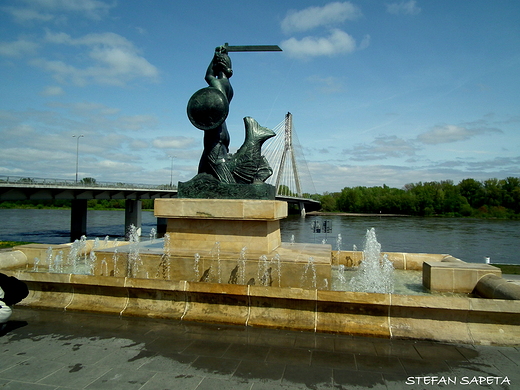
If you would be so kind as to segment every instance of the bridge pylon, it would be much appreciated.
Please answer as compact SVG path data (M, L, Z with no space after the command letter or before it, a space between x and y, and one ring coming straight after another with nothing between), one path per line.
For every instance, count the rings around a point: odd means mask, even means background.
M276 190L276 195L283 195L292 196L297 195L298 197L302 197L302 193L298 171L294 151L292 137L292 115L289 111L285 116L284 141L284 146L278 171L275 184ZM283 191L290 191L290 187L288 186L281 188L280 183L283 183L282 179L286 170L286 165L290 165L287 168L293 172L287 172L288 175L292 174L295 184L296 194L288 193L283 193ZM288 156L290 160L287 160Z

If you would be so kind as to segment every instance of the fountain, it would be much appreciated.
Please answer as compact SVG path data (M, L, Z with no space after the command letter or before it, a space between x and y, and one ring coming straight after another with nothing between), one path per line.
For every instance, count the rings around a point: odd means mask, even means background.
M171 246L170 235L166 235L162 247L141 242L137 249L131 246L138 242L106 242L100 249L92 241L84 239L74 243L51 248L38 244L16 247L12 253L3 252L0 261L1 272L18 277L29 285L30 294L21 304L27 306L108 312L119 314L271 327L385 337L428 339L476 343L515 343L520 334L516 319L520 311L520 301L476 298L470 295L405 295L386 293L349 292L348 283L363 268L362 264L371 257L374 234L369 229L364 251L333 251L329 244L329 273L323 272L324 265L307 253L318 244L285 244L271 256L265 254L254 259L244 245L234 259L226 252L210 250L186 256L186 250L178 251ZM466 264L447 255L399 253L384 253L375 259L389 261L397 271L426 269L428 265L444 264L455 267ZM297 262L284 259L284 247L300 247L307 257ZM80 274L70 273L74 265L64 265L63 259L71 260ZM94 266L90 267L92 248L96 248ZM138 268L127 266L140 258ZM213 283L218 279L217 270L220 262L220 283ZM84 245L87 252L77 249ZM492 275L486 275L481 280L489 279ZM84 274L87 268L92 275ZM75 261L69 253L75 253Z
M236 154L229 154L229 136L225 122L233 93L229 81L232 74L228 52L240 50L227 44L216 49L205 78L209 86L198 91L191 97L187 110L190 121L204 132L204 147L197 176L185 183L179 183L178 199L155 199L154 212L156 217L168 219L162 247L151 232L149 242L141 242L136 227L129 229L127 242L90 241L83 237L75 242L49 248L44 245L25 245L0 254L0 271L26 281L31 293L21 304L35 307L104 312L125 316L161 317L182 320L393 338L411 338L473 343L517 343L520 336L520 300L484 299L468 295L475 291L497 298L512 297L495 278L500 279L501 271L489 265L471 265L447 255L398 253L382 253L373 230L368 231L364 252L341 250L342 238L338 235L335 251L330 244L286 243L281 242L280 219L287 217L287 203L275 200L275 188L264 182L273 173L261 151L262 143L275 134L249 117L244 118L245 141ZM423 284L431 290L461 292L466 295L446 296L434 294L427 296L393 294L390 272L394 269L423 271ZM356 268L352 283L356 291L345 291L346 274Z
M366 234L363 252L363 259L355 276L351 279L349 289L350 291L380 293L393 293L393 281L394 277L393 273L394 269L393 264L388 260L388 256L381 253L381 246L377 241L374 227L366 232Z

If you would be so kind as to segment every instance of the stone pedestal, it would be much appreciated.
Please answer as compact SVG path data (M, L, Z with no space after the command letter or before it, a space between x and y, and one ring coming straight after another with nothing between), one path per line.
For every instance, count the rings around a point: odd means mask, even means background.
M219 242L221 251L233 253L235 257L245 246L249 252L269 253L281 246L280 226L279 221L287 216L287 202L271 200L240 200L218 199L182 199L155 199L154 215L159 218L164 218L168 220L166 230L170 237L170 244L172 248L180 248L191 251L209 251Z
M484 264L457 262L438 262L426 261L423 265L423 286L432 291L463 293L471 293L475 288L480 278L488 274L492 274L501 277L501 269L490 265Z

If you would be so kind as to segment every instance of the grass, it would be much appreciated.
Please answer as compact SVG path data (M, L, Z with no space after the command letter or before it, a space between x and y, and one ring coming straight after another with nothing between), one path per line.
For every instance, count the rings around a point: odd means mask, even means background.
M520 265L508 264L490 264L501 269L503 274L509 274L520 275Z
M20 245L30 244L32 242L27 242L9 241L0 241L0 249L11 248L15 246Z

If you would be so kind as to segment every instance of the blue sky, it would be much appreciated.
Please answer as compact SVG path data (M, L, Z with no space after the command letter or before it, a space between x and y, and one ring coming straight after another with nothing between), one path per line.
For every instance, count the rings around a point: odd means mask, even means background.
M304 190L318 193L338 191L344 187L386 185L399 188L408 183L447 180L502 178L520 175L520 3L514 0L445 0L387 1L365 0L342 2L295 0L204 1L118 0L5 0L0 3L0 68L3 76L0 88L0 175L74 179L77 142L73 135L84 135L79 142L79 177L93 177L100 181L169 184L173 157L173 182L186 181L195 175L202 147L202 132L191 125L186 115L186 102L195 91L206 86L203 75L216 47L228 41L230 45L277 44L285 50L281 53L231 53L234 74L231 80L235 92L227 121L233 152L242 144L244 131L242 117L251 116L264 126L274 128L291 111L295 130L306 159L314 187L306 179Z

